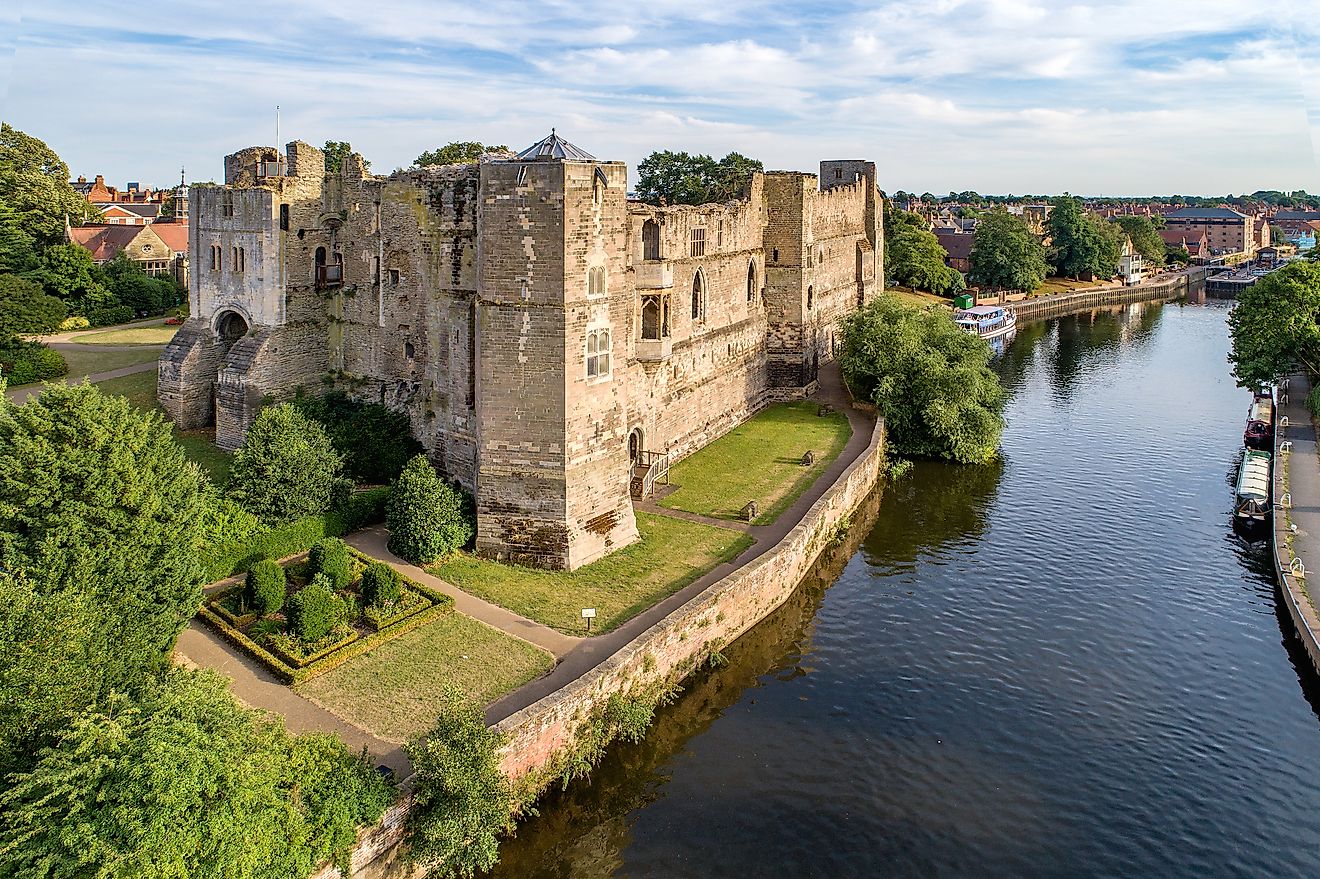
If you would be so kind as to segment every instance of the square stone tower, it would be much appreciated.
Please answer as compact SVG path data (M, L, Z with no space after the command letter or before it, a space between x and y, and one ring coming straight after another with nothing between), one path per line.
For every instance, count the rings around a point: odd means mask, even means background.
M627 242L626 165L600 161L553 134L509 160L482 161L478 210L477 378L476 399L481 468L477 479L478 554L539 567L575 569L639 538L629 492L628 422L624 362L632 303L625 262Z

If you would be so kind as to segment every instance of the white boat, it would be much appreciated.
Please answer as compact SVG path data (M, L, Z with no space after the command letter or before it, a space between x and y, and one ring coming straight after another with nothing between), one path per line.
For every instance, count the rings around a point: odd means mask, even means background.
M955 320L960 328L972 335L988 340L1000 337L1015 331L1016 323L1016 315L1012 308L995 305L982 305L956 311Z

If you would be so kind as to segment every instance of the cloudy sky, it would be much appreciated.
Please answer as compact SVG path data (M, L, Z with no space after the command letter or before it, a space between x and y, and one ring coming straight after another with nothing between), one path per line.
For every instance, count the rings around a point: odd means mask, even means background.
M651 0L638 12L617 1L329 0L109 3L102 0L8 0L0 11L0 108L4 120L49 142L78 174L105 173L110 182L168 183L186 166L190 181L219 178L223 153L275 140L275 105L281 105L281 140L348 140L382 172L408 165L419 152L451 140L479 140L522 148L554 127L599 158L636 163L653 149L747 153L773 168L812 170L821 158L866 157L879 161L881 188L931 191L1224 194L1267 188L1320 190L1312 132L1319 124L1320 65L1306 47L1320 44L1320 34L1293 30L1316 15L1298 2L1270 6L1239 0L1062 3L1025 0L934 0L858 3Z

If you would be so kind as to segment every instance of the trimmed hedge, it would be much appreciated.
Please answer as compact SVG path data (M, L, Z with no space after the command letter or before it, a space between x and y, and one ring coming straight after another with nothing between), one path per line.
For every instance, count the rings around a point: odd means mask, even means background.
M133 320L135 315L132 307L123 305L90 310L85 316L93 327L102 327L126 323Z
M287 580L284 569L274 561L266 559L257 562L248 570L245 582L245 593L248 600L262 616L276 613L283 609L286 600Z
M398 599L386 610L376 606L367 606L362 613L365 623L376 631L384 630L433 605L429 599L420 593L409 589L403 591Z
M245 651L254 658L261 662L278 678L286 684L297 683L298 677L294 670L253 640L231 625L208 605L203 605L199 611L199 616L208 623L227 641Z
M400 598L403 578L399 572L383 562L373 561L367 565L361 579L361 594L368 605L376 607L393 603Z
M303 669L326 656L355 642L358 638L358 633L350 627L341 625L325 637L326 644L306 654L296 653L298 645L294 643L295 639L285 635L270 638L267 643L267 649L276 655L287 665L295 669ZM346 629L349 634L343 634Z
M325 574L316 574L309 585L300 590L289 599L287 608L288 628L304 643L312 644L326 638L328 634L344 621L345 613L344 602L333 592L333 585Z
M352 569L347 545L339 537L328 537L319 541L311 547L308 559L312 575L324 574L329 581L331 588L336 590L346 588L352 581Z
M282 559L308 550L323 538L342 536L383 520L385 503L389 493L387 486L355 493L342 508L323 515L313 516L278 526L249 539L205 547L200 552L201 562L206 572L208 582L214 582L249 570L253 564L262 559Z

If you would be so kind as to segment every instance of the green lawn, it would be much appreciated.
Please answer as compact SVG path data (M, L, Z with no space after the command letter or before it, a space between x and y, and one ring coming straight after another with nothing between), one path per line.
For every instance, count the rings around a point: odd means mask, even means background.
M189 458L199 464L217 486L224 486L228 481L229 471L233 455L220 449L213 443L213 431L209 429L182 431L174 428L175 438L180 442ZM144 372L98 382L98 387L105 393L126 397L133 405L145 410L160 409L156 398L158 373L152 369Z
M550 670L554 659L545 651L455 612L388 642L334 670L299 685L296 690L349 721L388 740L403 741L432 727L437 716L446 684L453 684L480 704L485 704Z
M179 326L159 325L80 334L70 340L78 344L111 345L162 346L168 343L178 330Z
M721 563L733 559L754 542L748 535L733 530L639 512L636 517L642 539L576 571L548 571L481 560L465 554L452 557L429 568L431 572L466 591L568 634L585 635L581 609L591 607L598 609L592 633L608 632L686 585Z
M1068 278L1050 277L1031 293L1032 296L1043 296L1071 292L1075 290L1099 286L1101 282L1097 281L1079 281Z
M163 347L156 346L118 351L89 349L85 350L59 350L69 368L69 373L60 380L73 384L92 374L158 360ZM24 387L33 385L15 386Z
M672 468L669 479L680 487L660 502L665 507L723 519L737 519L746 503L755 499L761 512L754 524L770 524L813 483L846 446L852 432L845 414L838 412L818 417L819 403L810 401L773 405ZM816 463L806 468L799 463L807 450L813 451Z

